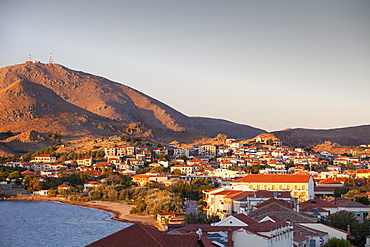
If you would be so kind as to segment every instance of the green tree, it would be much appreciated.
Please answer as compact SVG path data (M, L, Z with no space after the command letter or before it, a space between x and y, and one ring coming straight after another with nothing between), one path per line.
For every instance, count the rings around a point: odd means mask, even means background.
M8 178L12 180L12 179L16 179L21 177L21 173L18 171L14 171L10 173L8 177Z
M48 191L48 197L55 197L56 195L56 190L50 189Z
M0 174L0 181L2 181L6 179L7 177L8 179L9 173L8 171L1 171Z
M137 207L135 207L130 210L130 214L135 214L142 213L144 212L146 208L146 204L144 202L140 202L140 203L135 206Z
M160 154L158 157L159 160L169 160L169 156L165 154Z
M333 196L336 197L340 197L344 194L345 194L351 189L345 188L337 187L334 192Z
M324 244L323 247L347 247L351 246L351 244L348 240L340 238L330 238L328 242L329 243Z
M59 192L60 196L65 198L67 195L67 190L63 189L59 190Z
M181 171L178 169L174 169L172 173L173 175L180 176L182 175Z
M27 189L29 192L38 191L42 189L43 189L43 185L37 177L33 177L26 175L23 182L27 187Z
M359 223L357 219L356 220L356 215L350 212L346 211L341 211L339 212L328 216L321 222L324 224L335 227L341 229L345 231L347 230L347 227L349 224L351 228L351 232L357 231L355 230L358 229Z
M163 166L159 165L160 166L156 166L151 169L151 172L156 172L160 174L162 174L164 170Z
M210 215L207 215L200 211L196 211L198 212L186 214L185 219L185 224L208 224L220 221L220 217L219 216L214 214Z
M89 193L89 194L92 200L98 200L102 198L102 193L96 190L94 190Z
M370 202L367 196L365 195L355 195L354 197L354 201L361 203L365 205L369 205L370 203Z

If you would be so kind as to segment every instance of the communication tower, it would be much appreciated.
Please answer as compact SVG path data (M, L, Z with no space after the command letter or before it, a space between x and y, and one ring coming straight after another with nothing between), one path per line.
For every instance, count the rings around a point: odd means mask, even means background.
M52 53L50 51L49 62L50 64L54 64L53 63Z
M28 61L31 62L32 62L32 58L30 53L29 56L29 57Z

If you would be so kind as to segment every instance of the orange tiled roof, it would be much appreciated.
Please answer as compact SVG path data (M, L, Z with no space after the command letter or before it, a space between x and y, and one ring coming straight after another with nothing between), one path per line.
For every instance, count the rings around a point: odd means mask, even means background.
M335 184L333 183L337 184L340 183L337 179L337 178L336 178L331 177L327 178L319 182L318 184Z
M239 179L238 179L231 183L306 183L310 180L310 175L306 175L286 174L251 174Z

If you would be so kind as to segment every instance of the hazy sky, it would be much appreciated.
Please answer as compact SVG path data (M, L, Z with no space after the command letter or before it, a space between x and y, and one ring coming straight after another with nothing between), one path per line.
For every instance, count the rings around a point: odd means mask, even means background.
M187 115L220 118L261 128L268 131L289 128L331 128L370 124L370 0L364 0L271 1L179 0L118 1L108 0L100 1L66 0L60 1L44 0L12 0L0 2L0 67L22 63L32 53L32 59L47 63L51 51L55 62L70 68L102 76L136 89L165 103Z

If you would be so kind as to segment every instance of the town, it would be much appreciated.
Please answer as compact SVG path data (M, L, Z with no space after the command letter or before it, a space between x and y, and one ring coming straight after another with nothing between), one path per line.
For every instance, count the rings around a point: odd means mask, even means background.
M195 233L196 243L206 246L243 246L247 242L253 245L270 246L323 246L331 241L344 241L357 246L370 246L368 237L370 193L370 158L367 152L357 152L336 154L326 151L317 152L310 148L296 148L286 146L278 139L260 135L246 142L224 137L223 144L204 143L187 148L174 144L154 145L138 143L104 148L104 152L91 152L85 155L76 156L72 159L57 153L57 148L46 149L29 157L28 161L8 161L1 164L0 183L2 197L20 198L24 195L31 194L35 197L61 197L67 200L84 202L91 200L125 201L135 205L131 214L147 214L157 219L167 236L182 235L184 241L194 241L187 238L189 233ZM134 224L138 235L149 226ZM360 150L368 151L369 145L361 145ZM95 246L101 246L105 243L97 241ZM130 227L121 231L130 231ZM189 210L191 204L193 209Z

